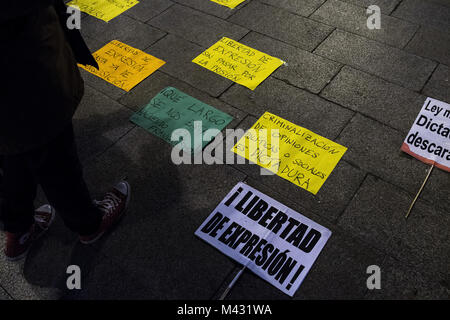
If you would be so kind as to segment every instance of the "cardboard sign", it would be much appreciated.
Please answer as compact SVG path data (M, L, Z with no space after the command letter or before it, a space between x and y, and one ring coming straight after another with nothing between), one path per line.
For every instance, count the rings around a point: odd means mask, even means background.
M268 112L266 112L238 142L233 148L232 151L310 192L316 194L329 176L345 152L347 148Z
M450 172L450 104L437 100L431 98L427 98L424 104L406 138L402 145L401 150L426 163L437 167L443 170Z
M331 231L287 207L270 197L243 183L238 183L202 224L195 233L199 237L215 247L223 253L245 266L259 276L290 296L294 295L331 235Z
M73 6L77 6L82 11L90 15L107 22L114 18L140 2L136 0L72 0L66 5Z
M194 59L193 62L228 79L240 84L253 90L263 81L279 67L283 64L282 60L268 55L225 37Z
M165 62L142 51L129 46L117 40L113 40L97 51L93 55L99 66L99 70L91 66L78 65L87 71L128 92L131 89L146 78L160 67L165 64Z
M172 133L177 129L183 128L189 131L191 139L188 149L192 150L195 153L199 148L203 148L212 138L208 141L203 141L202 134L209 129L213 128L220 131L234 119L229 115L182 92L175 88L171 87L167 87L160 92L143 108L138 112L132 115L130 120L148 131L173 145L179 144L179 141L171 141ZM196 122L200 120L201 128L195 126ZM183 145L179 147L185 149Z
M234 8L240 4L241 3L245 1L246 0L210 0L212 1L222 5L230 8Z

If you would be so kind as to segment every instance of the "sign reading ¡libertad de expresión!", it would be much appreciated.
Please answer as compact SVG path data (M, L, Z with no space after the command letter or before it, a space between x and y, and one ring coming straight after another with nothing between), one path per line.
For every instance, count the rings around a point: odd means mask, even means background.
M222 252L248 268L257 275L270 283L288 295L293 296L299 287L331 235L331 231L246 184L241 182L236 185L202 224L195 233L199 237L215 247Z
M402 145L401 150L428 164L433 165L443 170L450 172L450 104L437 100L431 98L427 98L405 140Z

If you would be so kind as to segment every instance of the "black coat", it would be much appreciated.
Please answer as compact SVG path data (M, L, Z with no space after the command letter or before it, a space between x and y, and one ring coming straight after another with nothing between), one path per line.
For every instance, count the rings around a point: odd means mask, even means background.
M39 0L26 1L14 0L12 6L1 12L0 17L0 70L4 73L0 82L0 155L18 154L46 144L60 133L70 122L84 92L84 84L75 60L85 64L97 65L78 31L68 31L65 26L65 6L61 1Z

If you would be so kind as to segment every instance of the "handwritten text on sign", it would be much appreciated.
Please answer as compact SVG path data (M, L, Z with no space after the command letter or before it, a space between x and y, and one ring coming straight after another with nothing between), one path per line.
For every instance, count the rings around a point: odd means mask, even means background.
M93 55L99 66L99 70L91 66L87 66L79 65L84 69L93 74L126 91L130 90L139 83L163 65L165 62L142 51L129 46L116 40L113 40L97 51Z
M195 153L198 149L204 147L209 141L202 140L202 133L210 129L214 129L221 130L232 121L232 117L225 113L186 94L173 87L167 87L160 92L142 109L131 117L131 121L137 124L153 134L172 144L178 144L178 141L171 141L172 133L177 129L184 128L190 132L191 140L188 147ZM195 121L200 121L203 126L200 128L196 128ZM195 131L199 129L200 133Z
M136 0L73 0L67 4L70 6L77 6L82 11L90 15L107 22L114 18L140 2Z
M258 51L225 37L194 59L193 62L228 79L240 84L253 90L272 73L284 63L281 60Z
M329 176L345 152L347 148L268 112L266 112L238 142L233 148L232 151L310 192L316 194Z
M195 234L227 255L244 265L256 274L287 294L293 296L331 235L331 231L287 207L266 195L243 183L238 183L198 229Z
M443 170L450 172L450 104L437 100L431 98L427 98L407 137L402 145L401 150L428 164L434 165Z
M226 6L230 8L235 8L237 6L241 3L245 1L246 0L210 0L214 2L215 2L224 6Z

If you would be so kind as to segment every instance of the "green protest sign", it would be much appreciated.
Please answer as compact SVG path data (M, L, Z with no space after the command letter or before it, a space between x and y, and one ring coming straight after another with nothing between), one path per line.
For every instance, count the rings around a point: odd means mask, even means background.
M191 141L189 148L195 153L199 147L203 148L212 138L204 140L203 133L210 129L222 130L234 119L229 115L184 93L173 87L167 87L160 92L142 109L131 116L130 120L144 129L168 142L173 145L178 145L178 140L172 141L172 133L178 129L185 129L190 133Z

